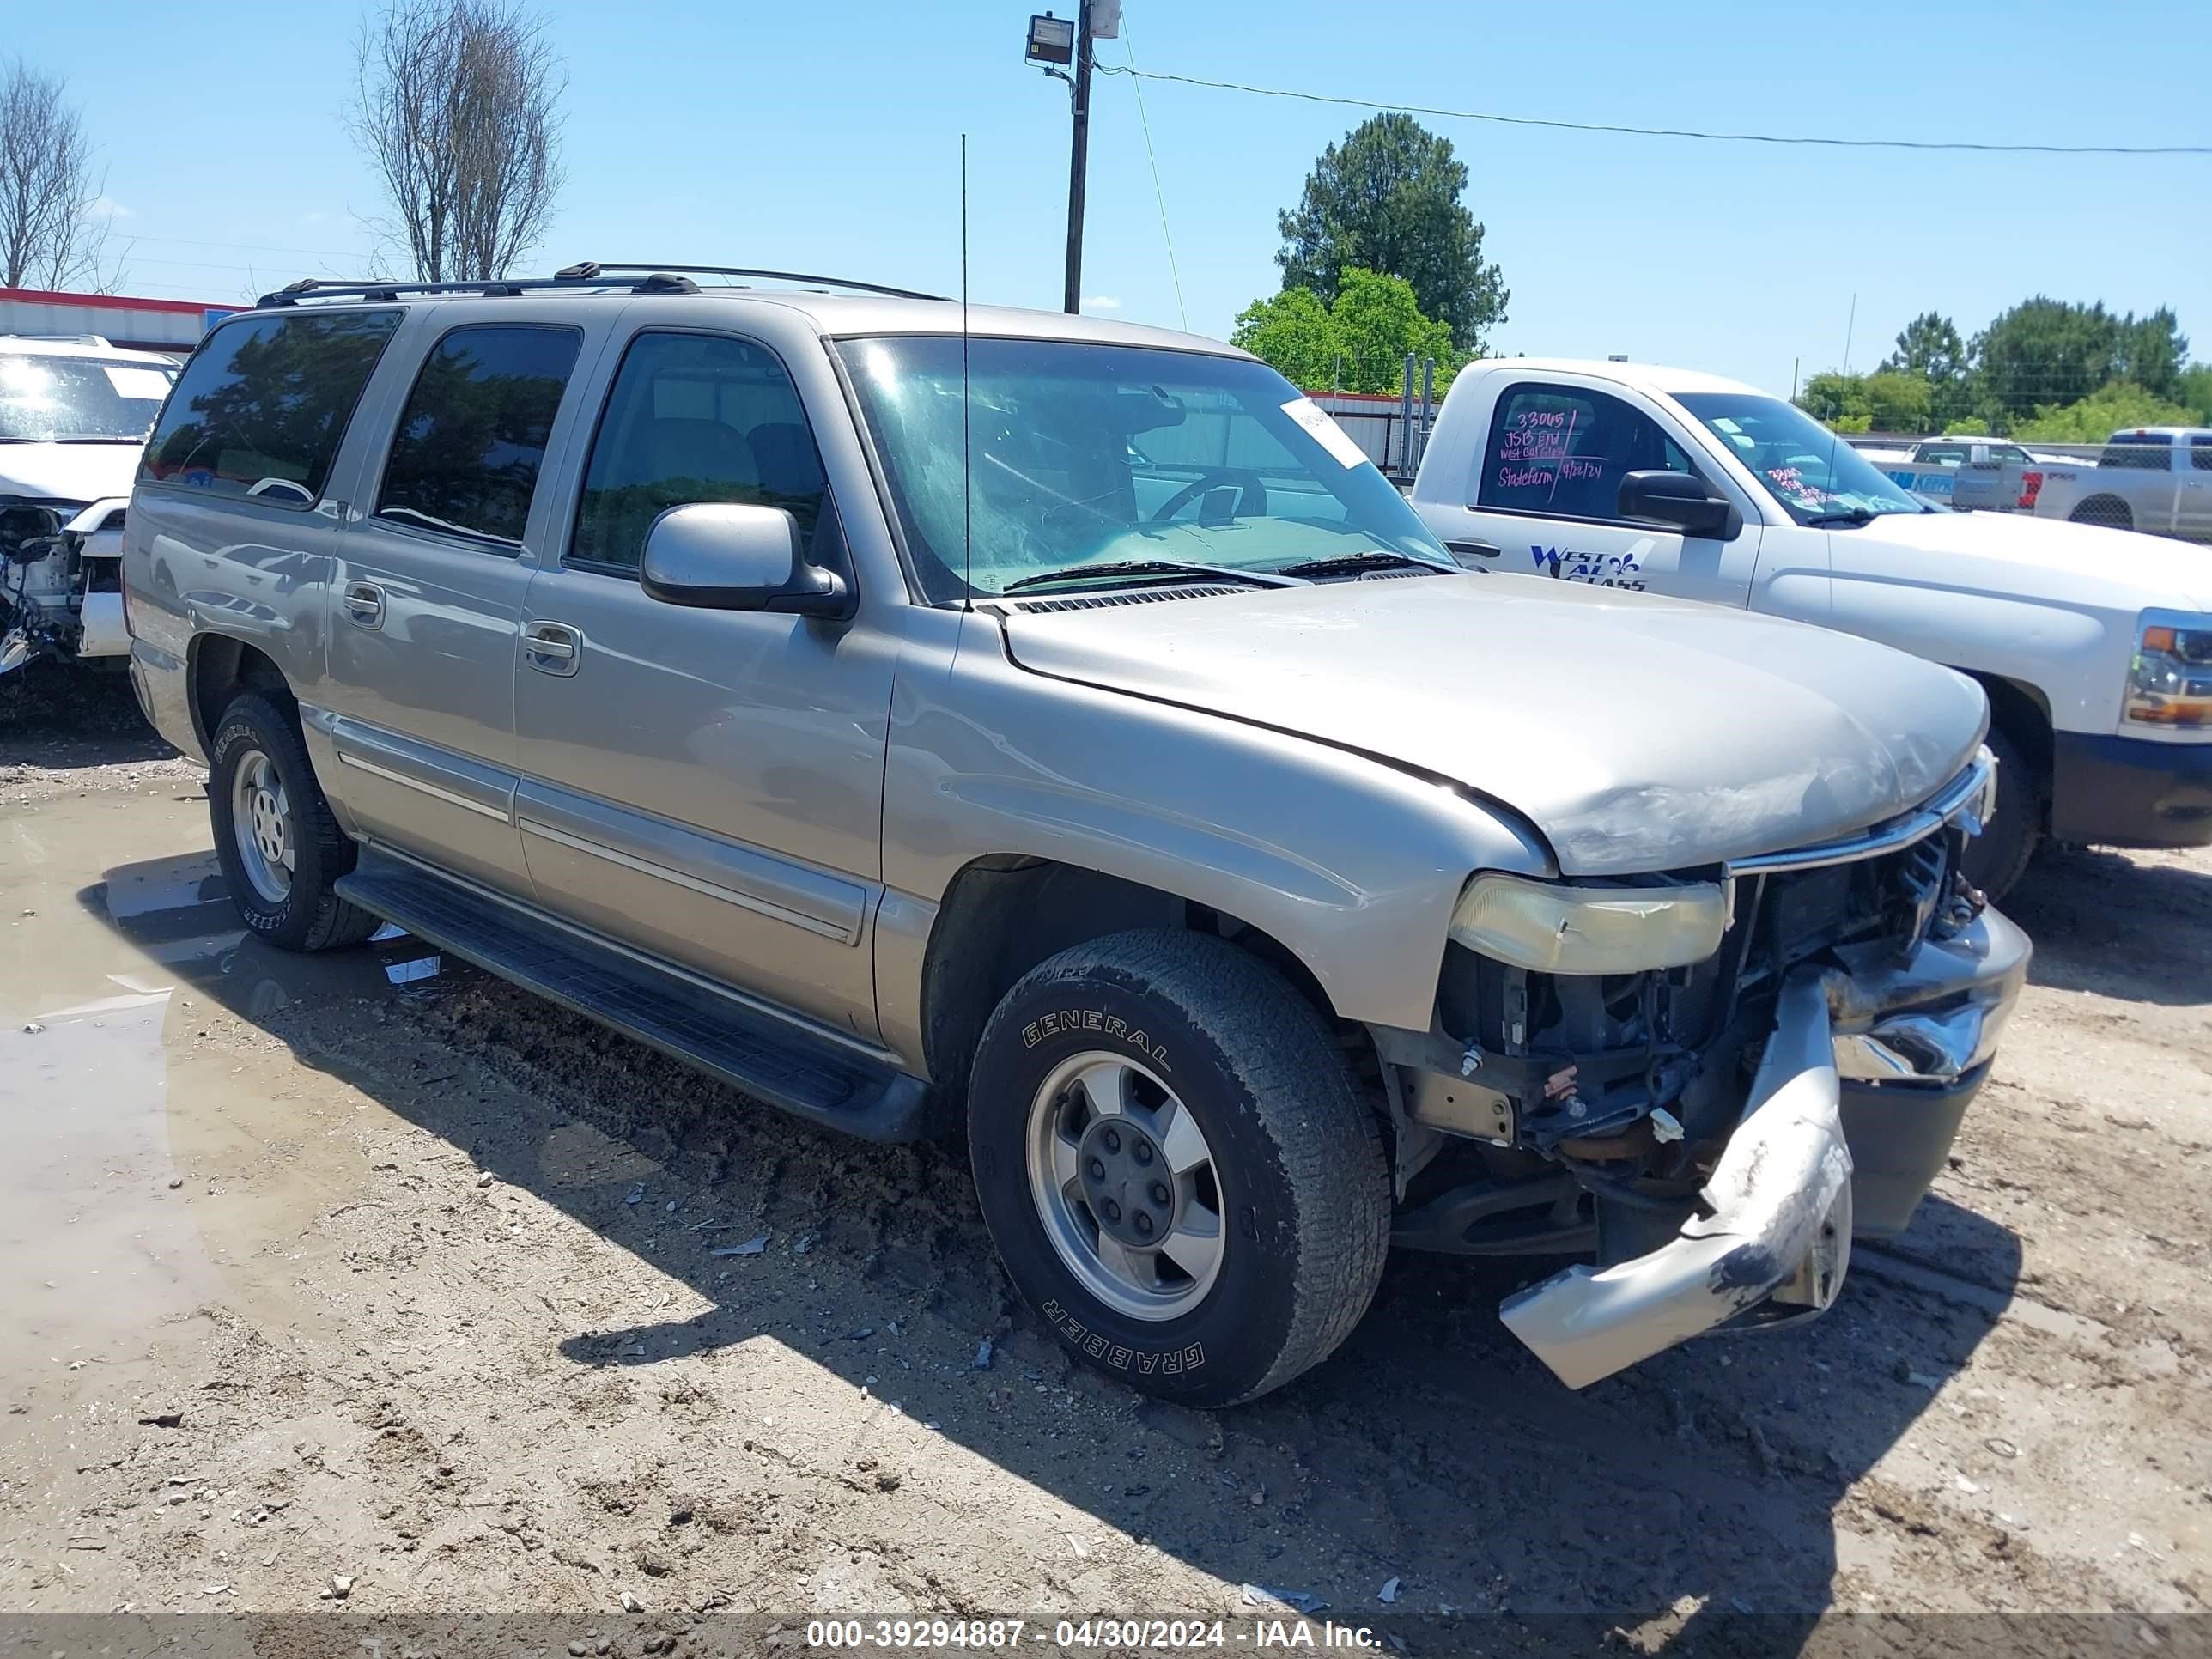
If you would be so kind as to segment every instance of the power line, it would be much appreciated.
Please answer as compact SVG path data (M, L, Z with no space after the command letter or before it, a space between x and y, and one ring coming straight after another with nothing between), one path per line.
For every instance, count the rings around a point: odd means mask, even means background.
M365 257L357 251L343 251L304 247L287 245L266 245L165 236L129 230L118 224L112 228L111 234L128 242L148 242L223 250L291 253L358 260Z
M2078 155L2151 156L2212 156L2212 145L2075 145L1913 140L1770 134L1635 126L1448 109L1244 84L1182 75L1099 64L1100 73L1324 104L1498 124L1626 136L1681 138L1717 142L1851 149Z
M1164 198L1140 85L1133 85L1152 174L1165 246L1176 295L1181 326L1188 332L1188 325L1164 202ZM1129 71L1133 76L1138 73L1133 60L1133 48L1125 16L1121 25L1121 35L1129 62Z

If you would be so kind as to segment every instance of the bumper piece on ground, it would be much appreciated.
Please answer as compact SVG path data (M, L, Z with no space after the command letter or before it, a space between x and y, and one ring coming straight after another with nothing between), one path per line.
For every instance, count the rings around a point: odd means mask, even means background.
M1821 1311L1835 1299L1847 1269L1852 1233L1900 1231L1942 1164L2024 981L2031 950L2025 935L1998 912L1990 909L1950 939L1925 943L1906 963L1793 978L1778 998L1775 1030L1753 1079L1745 1113L1700 1194L1704 1212L1660 1248L1601 1270L1579 1264L1505 1300L1500 1318L1568 1387L1579 1389L1771 1302L1778 1310ZM1871 1212L1855 1227L1860 1202Z

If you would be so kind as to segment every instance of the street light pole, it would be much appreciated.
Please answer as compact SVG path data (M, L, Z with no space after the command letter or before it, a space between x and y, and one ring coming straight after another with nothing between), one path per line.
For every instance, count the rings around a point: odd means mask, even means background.
M1064 289L1064 311L1071 315L1079 312L1087 167L1088 132L1093 57L1092 0L1079 0L1072 78L1073 125Z

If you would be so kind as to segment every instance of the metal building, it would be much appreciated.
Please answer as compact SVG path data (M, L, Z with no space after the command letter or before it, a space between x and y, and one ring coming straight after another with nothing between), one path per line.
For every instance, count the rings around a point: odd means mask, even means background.
M0 287L0 335L98 336L119 347L173 353L180 356L191 350L212 325L244 307L173 300L47 291Z

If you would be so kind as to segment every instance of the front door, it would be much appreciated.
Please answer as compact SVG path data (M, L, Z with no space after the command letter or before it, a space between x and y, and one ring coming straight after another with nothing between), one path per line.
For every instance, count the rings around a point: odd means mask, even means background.
M722 334L647 329L629 341L600 415L561 558L546 561L527 593L515 703L522 842L541 904L586 927L866 1040L877 1036L867 932L878 894L881 789L893 661L891 641L866 625L673 605L646 596L637 574L647 531L661 511L692 502L741 502L786 507L799 522L811 558L846 571L836 511L801 400L779 357L761 343Z
M583 338L573 326L506 324L453 327L433 344L398 417L373 495L374 508L343 530L331 585L330 733L341 769L340 793L349 813L368 836L493 887L522 894L528 885L513 814L514 787L514 684L523 597L531 573L522 556L543 453Z
M1468 484L1465 504L1446 538L1468 538L1493 544L1503 550L1486 568L1632 591L1649 591L1724 605L1748 605L1762 528L1753 519L1733 541L1685 535L1667 526L1625 521L1616 509L1621 480L1631 471L1661 469L1703 476L1680 443L1656 419L1618 396L1566 380L1517 381L1504 387L1494 407L1488 442ZM1443 534L1449 527L1431 510L1431 525Z

